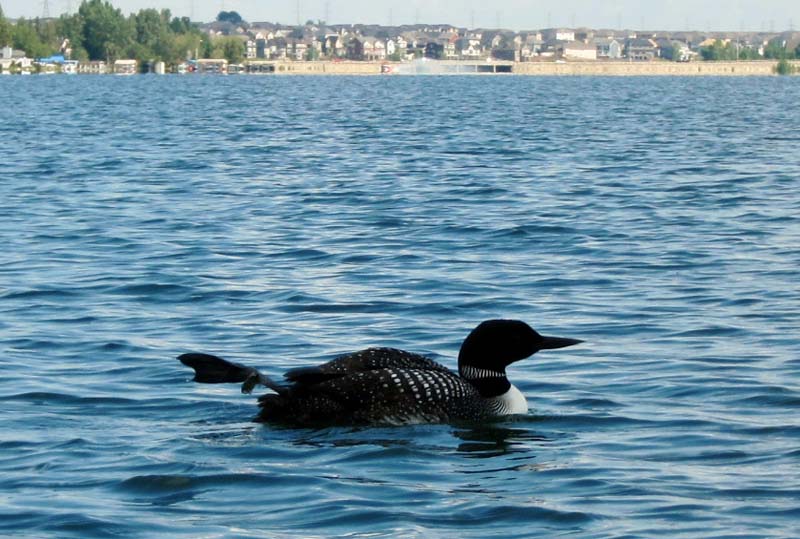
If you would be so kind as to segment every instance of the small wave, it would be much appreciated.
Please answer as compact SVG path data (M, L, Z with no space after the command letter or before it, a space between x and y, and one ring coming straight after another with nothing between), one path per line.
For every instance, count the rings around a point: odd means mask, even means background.
M30 392L4 396L0 397L0 401L25 401L41 404L129 404L137 401L130 399L115 397L81 397L67 394L43 392Z
M757 404L757 405L777 407L786 407L795 408L800 407L800 396L792 392L788 394L779 394L763 393L740 399L734 402L742 404L753 405Z
M671 333L667 336L673 338L713 337L720 336L733 336L745 333L744 329L736 327L716 325L718 326L701 327L703 328L691 330Z
M137 475L121 481L116 487L120 490L138 493L171 493L192 490L201 490L212 487L233 486L254 486L259 487L267 485L272 487L284 485L299 486L317 483L318 479L312 477L287 474L243 473L225 473L223 474L195 475L179 474L167 474Z
M126 295L145 297L187 295L193 292L191 288L183 285L167 283L143 283L139 284L134 284L119 286L111 289L111 293Z
M273 258L298 260L309 261L317 261L331 258L333 255L325 251L311 248L299 248L297 249L290 249L271 253L266 256L269 258Z
M0 530L6 530L13 531L15 536L20 536L20 530L27 530L21 536L36 536L36 531L53 532L59 537L71 536L80 537L115 538L131 536L134 530L116 520L102 519L76 512L40 511L33 511L29 510L11 514L4 512L0 513Z
M583 408L598 409L617 408L622 407L622 404L621 404L609 399L587 397L566 401L566 405Z
M573 235L577 233L576 228L559 225L543 225L527 224L503 229L495 231L492 235L497 238L539 237L545 235L555 235L560 237L564 235Z
M516 526L527 522L539 524L546 522L565 524L583 524L599 519L599 515L578 511L569 511L530 505L503 505L492 507L469 507L455 510L446 516L439 517L427 516L415 517L421 522L433 525L474 526L486 525L486 523L513 522Z
M7 300L20 299L25 299L29 300L34 299L58 299L75 297L79 295L78 293L73 290L67 289L31 289L33 290L15 291L10 291L1 296L0 298Z

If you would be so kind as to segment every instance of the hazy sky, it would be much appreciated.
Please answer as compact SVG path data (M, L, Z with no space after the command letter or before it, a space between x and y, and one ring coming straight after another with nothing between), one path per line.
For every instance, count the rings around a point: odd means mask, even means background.
M533 29L551 26L576 26L650 29L743 30L789 30L800 24L800 0L659 0L653 1L617 0L492 0L332 0L112 0L113 4L127 13L146 7L168 8L176 15L192 16L194 20L209 21L222 9L238 11L247 21L267 21L294 24L299 20L322 19L332 23L356 22L385 24L442 23L472 27L501 27L513 29ZM0 0L7 17L29 17L41 15L46 1L52 16L77 8L81 0Z

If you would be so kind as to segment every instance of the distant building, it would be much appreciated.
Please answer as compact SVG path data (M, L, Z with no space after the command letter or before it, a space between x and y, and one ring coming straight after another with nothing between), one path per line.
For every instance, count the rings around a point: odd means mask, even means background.
M424 52L424 57L431 59L442 59L444 52L444 45L435 41L430 41L425 45Z
M569 59L592 60L597 60L597 49L594 44L586 43L579 41L565 43L563 46L563 57Z
M542 36L545 41L575 41L575 33L573 30L557 28L552 28L550 29L546 29L542 31Z
M652 39L638 38L634 38L627 41L625 47L625 54L627 58L633 61L651 61L659 56L659 51L658 46Z
M32 59L26 57L26 53L21 50L17 50L8 46L0 48L0 69L5 72L7 72L11 70L12 65L24 71L29 71L32 66Z
M602 59L609 59L613 60L622 58L623 52L623 48L621 43L612 37L605 37L603 38L596 38L594 41L597 53L597 58Z
M227 74L228 62L226 59L198 59L196 62L196 72L202 74Z
M460 58L472 60L478 59L483 55L483 51L480 38L468 37L457 39L455 44L456 52Z
M253 39L247 39L245 42L245 59L253 59L257 58L257 41Z
M353 37L347 43L346 54L346 58L352 60L364 60L364 42L363 38Z
M78 66L79 62L76 60L65 60L62 64L62 73L69 74L78 74Z
M105 61L88 61L86 62L79 62L77 68L77 72L80 74L108 74L108 67Z
M113 67L113 72L118 75L132 75L137 73L137 61L133 59L119 59L114 62Z

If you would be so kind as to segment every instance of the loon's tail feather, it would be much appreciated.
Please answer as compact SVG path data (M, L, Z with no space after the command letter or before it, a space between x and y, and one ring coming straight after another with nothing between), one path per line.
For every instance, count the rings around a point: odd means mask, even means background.
M271 394L261 395L258 400L260 410L258 415L255 419L256 422L267 422L272 421L279 422L283 422L287 421L287 399L283 396L279 394Z
M277 384L268 377L260 373L257 369L228 361L213 355L200 353L187 353L177 357L182 363L195 370L195 382L212 384L223 383L242 383L242 393L250 393L257 384L263 385L279 393L284 393L286 388Z

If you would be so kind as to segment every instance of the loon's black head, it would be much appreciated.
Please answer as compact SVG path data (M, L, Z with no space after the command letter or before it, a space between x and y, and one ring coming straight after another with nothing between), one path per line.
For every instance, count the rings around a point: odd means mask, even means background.
M541 335L524 322L516 320L488 320L478 325L467 337L462 344L458 358L459 372L462 377L467 379L480 390L483 396L490 396L504 393L510 386L505 374L506 367L512 363L527 358L540 350L560 348L577 344L583 341L575 339L545 336Z

